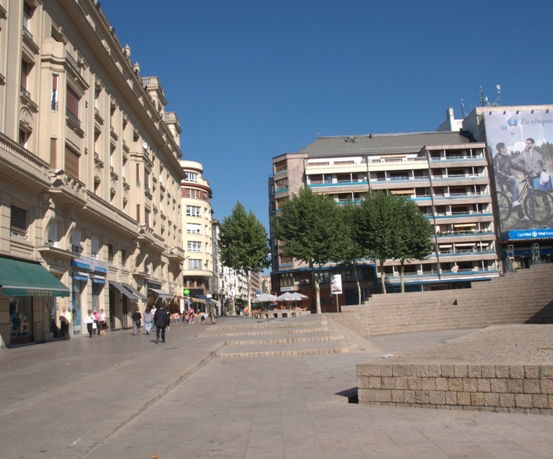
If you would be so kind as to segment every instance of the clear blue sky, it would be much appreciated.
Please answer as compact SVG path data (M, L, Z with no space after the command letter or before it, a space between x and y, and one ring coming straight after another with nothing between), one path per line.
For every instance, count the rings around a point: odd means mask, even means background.
M445 119L445 110L452 105L459 117L462 98L467 112L479 103L480 85L493 102L497 82L502 86L503 105L553 103L553 0L531 0L524 2L490 0L447 2L440 1L300 0L155 0L102 0L102 8L123 46L128 43L132 49L132 60L141 63L141 76L158 75L168 101L168 110L177 112L182 128L181 146L183 158L203 162L205 175L213 189L215 217L222 221L238 200L268 226L267 179L271 172L271 158L282 153L297 151L321 135L432 131Z

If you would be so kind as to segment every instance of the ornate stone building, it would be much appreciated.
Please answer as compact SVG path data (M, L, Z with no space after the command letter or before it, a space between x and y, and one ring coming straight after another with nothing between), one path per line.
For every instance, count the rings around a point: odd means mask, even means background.
M63 307L72 310L72 333L82 333L82 321L87 309L105 309L112 328L130 326L130 313L135 306L143 307L147 299L175 297L181 294L184 254L182 243L180 184L183 174L180 164L179 123L174 113L165 111L166 99L157 77L140 77L138 64L132 62L129 46L122 47L97 1L0 0L0 233L0 345L52 339L57 333L57 319ZM44 277L43 289L36 288L37 278L11 278L13 263L22 273L38 270ZM14 283L19 289L8 288Z

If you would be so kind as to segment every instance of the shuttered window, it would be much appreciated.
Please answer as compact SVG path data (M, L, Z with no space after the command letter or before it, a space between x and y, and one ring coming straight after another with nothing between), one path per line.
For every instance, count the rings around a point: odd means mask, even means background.
M77 94L68 86L67 89L67 111L76 118L79 119L79 98Z
M65 171L74 177L78 179L79 177L79 155L68 147L66 147L65 152Z

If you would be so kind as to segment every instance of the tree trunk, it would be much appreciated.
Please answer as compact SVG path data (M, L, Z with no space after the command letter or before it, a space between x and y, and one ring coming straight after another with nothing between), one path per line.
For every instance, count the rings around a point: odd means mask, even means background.
M312 278L312 285L314 286L315 292L316 312L317 314L321 314L322 310L321 311L320 296L320 286L318 278L313 267L314 266L311 266Z
M357 266L355 263L353 267L354 269L355 277L358 295L358 303L361 304L363 303L362 293L361 289L361 285L359 279Z
M381 260L380 263L381 282L382 289L382 293L385 294L387 293L385 283L385 275L384 264L384 260Z
M404 260L401 260L400 269L400 277L401 293L403 293L405 292L404 283Z
M248 309L250 316L252 319L254 318L252 309L251 304L251 293L250 295L251 287L251 271L248 270L247 273L247 301Z

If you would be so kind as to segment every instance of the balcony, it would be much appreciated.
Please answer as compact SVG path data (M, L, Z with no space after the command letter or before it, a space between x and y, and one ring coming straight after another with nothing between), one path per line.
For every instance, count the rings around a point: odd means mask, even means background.
M20 98L22 103L27 106L34 112L36 113L38 110L38 105L33 101L31 97L31 93L23 86L21 86L20 89Z
M66 110L66 122L67 126L71 129L80 137L84 137L84 132L81 128L81 124L79 118L69 110Z
M42 246L43 247L38 247L38 251L44 256L48 255L58 257L63 259L70 260L76 258L78 255L68 250L61 247L59 241L49 241Z

